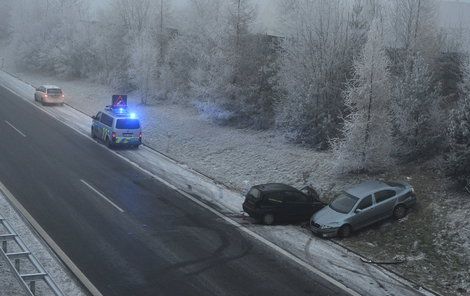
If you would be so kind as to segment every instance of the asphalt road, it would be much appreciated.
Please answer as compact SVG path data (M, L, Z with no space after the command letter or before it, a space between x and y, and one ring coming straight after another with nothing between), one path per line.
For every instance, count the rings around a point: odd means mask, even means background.
M6 90L0 87L0 180L98 289L105 295L306 295L344 295L345 293L321 278L285 258L175 191L138 170L128 163Z

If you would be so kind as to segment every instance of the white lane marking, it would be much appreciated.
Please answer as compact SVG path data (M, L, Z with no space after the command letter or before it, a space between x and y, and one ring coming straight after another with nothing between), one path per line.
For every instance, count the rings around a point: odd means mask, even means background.
M80 181L85 185L91 190L94 192L109 203L122 213L124 213L124 210L118 206L104 195L88 183L82 179Z
M91 282L73 262L48 234L22 205L4 185L0 180L0 191L19 212L33 228L48 245L53 251L64 263L74 274L79 280L93 296L103 296L95 286Z
M24 137L26 137L26 135L21 131L14 126L9 121L5 120L5 123L15 130L17 132Z
M353 296L362 296L361 294L353 290L337 280L294 255L285 250L237 222L231 219L183 191L149 171L132 161L96 141L84 132L60 120L59 117L50 111L37 105L33 102L25 98L20 94L10 88L3 86L7 89L40 110L44 112L61 123L77 132L100 147L107 150L135 167L148 175L153 177L160 182L173 189L197 204L213 213L245 233L264 244L313 273L327 281L336 287Z

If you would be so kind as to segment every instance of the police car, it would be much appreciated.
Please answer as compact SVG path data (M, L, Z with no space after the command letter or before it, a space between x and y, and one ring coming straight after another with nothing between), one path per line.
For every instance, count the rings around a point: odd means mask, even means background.
M94 116L92 118L91 136L104 142L108 147L123 146L138 148L142 143L142 133L140 121L137 117L135 113L128 112L126 96L120 95L122 96L113 96L112 105L105 108L105 110L99 112Z

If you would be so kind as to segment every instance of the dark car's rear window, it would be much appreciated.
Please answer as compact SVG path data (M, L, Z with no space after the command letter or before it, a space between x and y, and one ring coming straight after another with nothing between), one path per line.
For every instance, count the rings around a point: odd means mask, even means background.
M140 127L140 123L138 119L118 119L116 123L116 129L139 129Z
M259 200L261 196L261 192L257 189L256 188L252 188L248 193L247 195L250 197L255 200Z
M62 90L60 89L47 89L47 93L50 94L62 94Z
M342 193L334 199L330 204L329 206L334 210L341 213L349 213L352 209L358 200L358 198L354 196L344 193Z

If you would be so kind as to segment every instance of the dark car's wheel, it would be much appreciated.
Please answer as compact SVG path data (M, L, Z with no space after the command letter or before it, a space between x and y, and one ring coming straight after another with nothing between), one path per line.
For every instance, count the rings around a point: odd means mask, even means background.
M407 213L407 208L403 205L397 205L394 209L393 213L393 217L397 220L399 220L405 217Z
M346 224L346 225L341 226L339 230L338 231L338 236L342 238L345 238L350 236L352 232L352 228L351 226Z
M274 215L270 213L266 214L264 214L261 220L262 223L266 225L272 225L274 222Z

